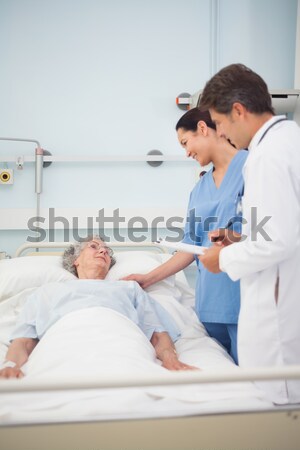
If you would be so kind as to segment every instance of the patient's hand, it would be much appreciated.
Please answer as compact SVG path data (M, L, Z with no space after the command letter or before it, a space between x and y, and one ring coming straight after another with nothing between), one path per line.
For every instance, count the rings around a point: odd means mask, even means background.
M19 368L15 367L7 367L1 370L0 371L0 378L20 378L24 377L24 374Z
M182 362L178 359L177 355L174 351L170 350L165 350L163 353L161 361L162 361L162 366L169 370L177 371L180 370L201 370L197 367L193 366L191 366Z
M169 370L195 370L199 369L199 368L183 363L179 361L177 353L173 343L168 333L166 332L154 332L150 340L155 349L157 358L162 362L163 367Z

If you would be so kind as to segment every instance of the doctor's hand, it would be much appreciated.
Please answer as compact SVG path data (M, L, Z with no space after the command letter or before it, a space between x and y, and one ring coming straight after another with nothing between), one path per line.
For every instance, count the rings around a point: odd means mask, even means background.
M221 271L219 264L219 257L221 250L225 247L221 244L219 243L215 243L217 244L205 250L204 254L199 256L198 257L201 262L207 270L213 273L220 273Z
M208 238L209 236L210 241L220 245L227 246L233 243L238 242L241 240L241 234L234 231L235 230L225 228L221 228L216 230L215 230L208 233Z

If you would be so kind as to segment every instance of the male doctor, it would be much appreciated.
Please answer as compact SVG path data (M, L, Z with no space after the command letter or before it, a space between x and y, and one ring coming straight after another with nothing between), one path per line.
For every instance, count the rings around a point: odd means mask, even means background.
M288 120L283 116L274 116L270 95L266 84L260 76L242 64L233 64L222 69L208 81L200 99L200 109L208 109L220 135L227 137L238 149L248 148L249 156L244 167L245 190L242 205L244 221L241 241L228 246L228 241L210 248L200 259L207 269L213 272L225 271L234 281L241 279L241 307L238 327L238 350L239 362L242 367L296 365L300 363L300 130L296 123ZM300 380L259 383L274 403L282 404L300 402Z

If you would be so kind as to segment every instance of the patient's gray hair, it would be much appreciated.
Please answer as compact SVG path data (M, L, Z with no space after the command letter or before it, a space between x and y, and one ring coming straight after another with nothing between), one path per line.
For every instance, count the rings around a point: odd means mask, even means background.
M62 264L64 269L65 269L77 277L78 277L77 270L74 264L76 260L79 256L81 252L84 248L88 242L95 240L100 240L104 242L104 241L103 237L96 235L98 236L90 236L82 241L80 242L76 242L70 245L64 252L62 258ZM113 255L111 258L111 263L109 269L116 263L116 259Z

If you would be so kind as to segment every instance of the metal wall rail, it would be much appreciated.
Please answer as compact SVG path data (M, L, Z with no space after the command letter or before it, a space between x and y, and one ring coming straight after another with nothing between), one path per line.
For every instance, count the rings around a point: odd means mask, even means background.
M184 162L190 162L192 161L183 154L181 155L81 155L49 156L43 155L43 162L57 162L61 163L68 162L80 163L99 162L161 162L167 161L171 162L175 161ZM16 163L18 166L20 163L20 156L4 155L0 155L0 163ZM23 163L35 163L35 156L25 155L21 157Z

